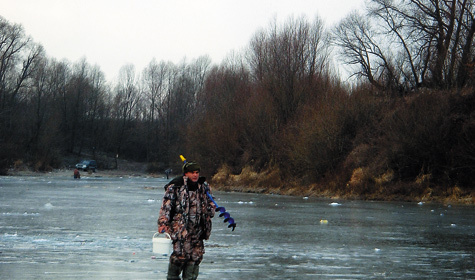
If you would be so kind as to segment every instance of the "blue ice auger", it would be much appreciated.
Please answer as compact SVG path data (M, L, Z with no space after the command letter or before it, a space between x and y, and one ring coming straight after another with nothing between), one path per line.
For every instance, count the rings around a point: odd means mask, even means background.
M207 196L208 196L215 205L216 207L216 211L218 211L220 212L219 217L224 217L224 223L228 222L229 223L228 228L232 228L232 231L234 231L236 224L234 220L226 210L224 207L220 207L209 192L209 189L206 184L205 188ZM186 160L183 155L180 155L181 160L185 163L186 163Z
M229 223L228 228L231 228L232 226L232 231L234 231L236 224L234 220L226 210L224 207L220 207L213 198L207 190L206 193L211 200L216 206L216 210L220 212L219 217L224 217L224 223L228 222Z

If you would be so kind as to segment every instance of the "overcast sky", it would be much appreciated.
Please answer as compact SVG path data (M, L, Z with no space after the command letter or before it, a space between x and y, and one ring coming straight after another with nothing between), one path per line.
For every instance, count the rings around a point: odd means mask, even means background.
M274 17L278 23L284 22L292 16L297 17L305 15L310 22L317 16L323 19L326 25L330 26L336 23L354 9L362 9L364 0L243 0L236 1L218 0L32 0L0 0L0 15L10 22L23 25L26 34L31 36L35 42L41 43L49 56L60 60L64 58L73 63L84 57L90 65L98 65L106 75L107 80L112 80L117 77L121 67L127 64L135 65L137 74L154 58L158 61L171 61L178 64L185 58L190 61L203 55L209 55L214 64L219 64L231 51L240 52L249 44L251 38L259 29L268 27Z

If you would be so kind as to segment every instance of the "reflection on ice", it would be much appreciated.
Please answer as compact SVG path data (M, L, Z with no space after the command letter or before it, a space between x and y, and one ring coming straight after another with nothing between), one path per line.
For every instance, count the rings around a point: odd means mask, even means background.
M246 200L246 202L240 201L239 200L238 204L251 204L255 203L252 201L247 202Z

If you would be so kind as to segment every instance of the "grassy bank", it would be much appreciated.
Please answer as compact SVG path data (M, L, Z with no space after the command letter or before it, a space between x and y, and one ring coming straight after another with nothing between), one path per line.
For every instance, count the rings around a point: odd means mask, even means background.
M273 194L329 198L337 199L354 200L395 201L426 202L431 202L447 204L458 204L475 205L475 197L473 191L456 186L450 187L444 187L432 185L421 179L414 182L392 182L383 178L370 182L354 175L349 181L345 182L336 177L315 184L305 185L297 182L293 179L287 180L281 178L278 168L258 173L253 171L248 167L244 168L240 174L235 175L231 174L229 168L223 166L212 178L213 188L216 190L225 191Z

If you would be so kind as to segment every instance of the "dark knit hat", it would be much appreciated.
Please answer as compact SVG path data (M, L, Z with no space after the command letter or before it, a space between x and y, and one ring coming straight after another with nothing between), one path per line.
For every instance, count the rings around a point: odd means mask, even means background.
M198 163L190 161L184 164L182 170L183 168L183 173L192 172L196 171L200 172L201 167L200 166Z

